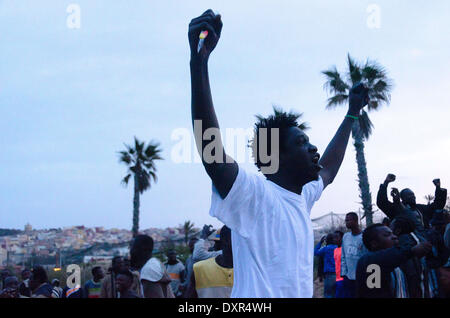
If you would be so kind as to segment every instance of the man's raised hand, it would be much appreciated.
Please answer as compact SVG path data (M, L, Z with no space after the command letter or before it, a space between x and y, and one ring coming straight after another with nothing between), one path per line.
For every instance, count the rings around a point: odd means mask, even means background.
M440 179L435 179L434 178L433 183L437 188L440 188L441 184Z
M213 232L212 227L214 226L210 225L207 225L205 224L202 230L200 238L201 237L203 239L207 239L212 232Z
M189 25L189 30L188 34L191 52L191 57L199 57L207 59L216 46L218 42L220 37L223 24L221 20L221 15L216 15L210 8L200 16L192 20ZM200 52L196 51L198 50L199 36L202 31L208 31L208 35L205 40Z
M395 181L396 180L396 176L393 174L388 174L385 180L385 183L386 185L390 183Z
M391 195L394 201L399 200L400 197L400 193L398 189L396 188L392 188L391 193Z
M192 20L189 26L189 41L191 52L190 64L191 74L191 90L192 94L191 103L191 116L193 125L195 130L195 123L201 122L199 134L197 131L194 132L197 146L199 153L206 171L222 199L226 197L233 185L239 171L237 163L230 157L226 155L220 135L215 133L219 131L219 123L214 108L210 84L208 74L208 69L207 64L210 54L216 46L219 40L222 28L221 16L215 14L212 10L208 10L199 17ZM210 132L214 131L214 144L215 156L206 147L210 144L203 138L206 131ZM200 34L204 31L208 31L206 38L202 36L202 42L200 42ZM205 157L205 151L212 155Z
M358 116L359 116L361 109L369 103L369 89L362 83L357 83L357 84L353 86L350 90L349 95L349 115Z

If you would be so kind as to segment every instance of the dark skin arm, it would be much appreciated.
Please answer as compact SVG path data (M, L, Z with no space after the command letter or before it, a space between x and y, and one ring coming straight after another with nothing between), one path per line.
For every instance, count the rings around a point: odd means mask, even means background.
M221 15L215 15L212 10L208 10L201 16L192 20L189 26L189 40L191 51L191 60L190 64L191 74L191 90L192 98L191 105L192 123L201 121L201 130L194 132L199 153L206 171L223 200L230 191L238 173L238 165L231 157L227 156L224 150L223 144L219 134L215 134L221 153L222 153L220 162L212 161L203 156L205 146L211 142L210 140L204 140L202 137L206 130L213 128L217 133L219 130L219 125L214 108L212 98L208 72L208 64L209 56L216 46L219 40L222 27ZM202 48L198 54L197 50L200 33L205 30L209 32Z
M444 209L446 203L447 197L447 190L443 188L441 188L441 184L440 179L434 179L433 182L436 188L435 193L435 198L433 202L431 204L431 209L435 210L439 210Z
M387 188L390 183L396 181L396 176L393 174L388 174L383 184L381 185L377 195L377 205L383 213L391 219L395 218L399 211L400 206L400 202L398 189L393 189L391 193L395 202L393 203L389 201L387 195Z
M144 280L141 280L143 288L144 298L165 298L164 294L161 288L160 284L148 281L143 279Z
M219 134L216 135L217 141L223 154L221 162L209 162L202 156L204 148L210 142L201 138L206 130L212 128L219 130L219 126L213 105L208 74L208 61L210 54L217 44L222 27L221 17L213 14L212 10L208 10L201 16L192 20L189 29L189 39L191 50L191 72L192 104L191 108L193 124L196 120L202 122L201 136L196 136L197 147L201 155L204 166L214 185L222 198L225 198L231 189L238 173L238 166L232 159L227 156L223 150L223 145ZM325 187L333 181L342 163L345 153L354 119L345 118L334 137L328 146L319 164L324 167L320 173ZM357 84L350 91L348 115L358 116L361 110L368 102L368 89L361 84ZM202 30L207 30L209 34L201 51L197 54L198 37Z
M346 117L341 124L333 138L326 149L319 163L324 167L319 173L323 180L324 186L325 187L332 183L338 172L344 158L350 135L355 119ZM368 94L368 89L363 84L359 83L354 86L350 91L349 96L349 107L347 115L355 116L358 117L362 108L369 103Z
M436 210L441 210L445 208L445 206L447 199L447 190L443 188L441 188L441 184L440 179L434 179L433 182L436 188L435 191L435 198L431 204L427 205L419 205L417 206L421 206L421 211L424 215L425 216L425 220L427 220L427 223L431 220Z

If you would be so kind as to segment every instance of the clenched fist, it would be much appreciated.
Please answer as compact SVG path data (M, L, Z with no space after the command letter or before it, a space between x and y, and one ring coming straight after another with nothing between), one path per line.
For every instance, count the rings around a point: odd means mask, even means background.
M348 113L351 115L358 116L360 113L361 109L369 103L369 89L362 83L357 83L357 84L353 86L350 90L349 95L349 109Z
M191 52L191 58L195 58L198 57L202 58L207 59L216 46L220 38L222 27L221 15L216 15L210 8L200 16L192 20L189 25L189 29L188 34ZM208 34L199 53L198 51L199 36L202 31L208 31Z
M386 178L384 183L387 185L388 184L395 181L396 180L396 176L393 174L388 174Z
M440 188L441 185L440 180L438 177L437 179L435 179L434 178L433 183L436 187Z

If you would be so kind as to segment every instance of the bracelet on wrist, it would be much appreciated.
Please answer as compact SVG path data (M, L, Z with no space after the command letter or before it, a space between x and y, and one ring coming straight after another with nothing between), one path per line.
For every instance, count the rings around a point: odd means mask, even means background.
M358 120L359 118L357 116L349 115L348 114L344 117L353 119L355 120Z

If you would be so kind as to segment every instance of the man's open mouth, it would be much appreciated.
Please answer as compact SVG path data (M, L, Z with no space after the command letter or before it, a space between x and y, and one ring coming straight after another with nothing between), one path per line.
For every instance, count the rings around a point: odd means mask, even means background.
M318 164L320 159L320 155L318 153L316 154L315 154L312 160L314 164Z
M315 168L318 170L324 169L323 168L323 166L319 164L320 156L318 153L316 154L315 154L312 160L313 163Z

